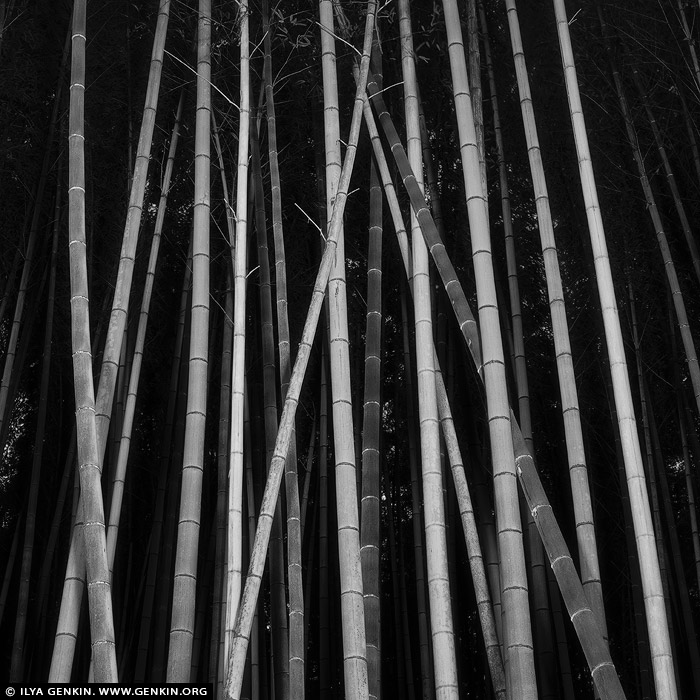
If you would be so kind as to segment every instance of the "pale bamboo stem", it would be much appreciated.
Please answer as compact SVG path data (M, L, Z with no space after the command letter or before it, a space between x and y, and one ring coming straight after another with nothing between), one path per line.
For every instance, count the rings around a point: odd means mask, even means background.
M86 0L77 0L74 6L73 21L69 132L69 242L71 277L71 299L72 343L78 455L83 521L81 532L78 538L84 547L88 600L96 682L117 682L117 675L114 629L106 547L104 512L100 479L101 473L95 415L95 401L90 333L89 296L86 251L85 215L84 106L85 81Z
M458 698L458 689L454 629L451 609L444 506L440 457L440 438L435 379L433 344L433 325L431 309L431 288L428 251L421 235L417 218L412 213L411 226L413 265L412 274L415 327L416 363L421 453L421 466L424 504L424 521L427 561L428 590L433 657L435 694L437 699ZM398 5L407 138L408 157L422 194L423 182L423 170L418 103L411 23L407 0L401 0Z
M250 98L250 70L249 13L247 0L242 0L239 6L240 30L240 90L236 197L234 269L233 351L232 355L230 441L228 485L226 616L224 650L224 676L228 674L229 651L233 641L233 632L241 594L243 561L242 511L243 507L245 360L246 322L248 204L248 170L251 111Z
M501 562L502 601L504 613L504 648L507 687L510 693L522 700L535 699L537 695L527 583L518 499L517 482L510 423L503 350L491 254L488 212L481 177L459 14L455 0L443 0L463 172L467 201L480 321L489 425L495 493L495 507Z
M137 399L150 306L154 285L168 195L179 134L179 127L183 104L184 92L179 102L167 159L166 167L161 184L161 192L149 257L145 283L140 312L132 366L129 378L126 403L114 479L107 534L107 553L111 577L113 571L124 487Z
M607 634L593 513L592 500L589 485L576 380L561 277L545 173L543 164L515 0L506 0L513 53L534 192L547 287L560 392L569 470L582 582L591 605L597 616L604 639Z
M363 580L369 690L369 698L379 698L381 686L380 581L380 498L381 364L382 290L382 194L375 164L372 160L370 168L370 213L367 270L367 298L364 397L362 428L362 463L361 540L362 575Z
M657 556L644 475L629 378L610 264L586 131L567 19L563 0L554 0L554 5L568 99L579 164L579 168L600 298L624 463L630 497L639 561L643 563L642 579L655 675L659 700L669 700L677 697Z
M197 95L195 133L195 169L192 250L192 277L191 328L189 354L189 366L182 469L182 480L173 589L173 602L166 678L167 682L189 682L194 628L204 455L204 437L207 409L207 400L209 317L209 239L210 217L211 55L211 0L200 0L197 39Z

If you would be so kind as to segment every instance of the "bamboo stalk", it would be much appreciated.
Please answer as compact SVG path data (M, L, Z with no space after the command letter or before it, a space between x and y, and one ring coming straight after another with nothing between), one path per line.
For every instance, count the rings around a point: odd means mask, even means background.
M206 419L209 322L209 257L210 198L211 52L211 0L200 0L197 39L197 96L195 134L195 167L192 245L192 281L191 329L189 353L189 366L182 469L182 480L173 589L173 600L166 679L170 682L189 682L194 630L197 574L197 559L199 544L204 452L204 434Z
M571 491L573 503L582 582L591 606L598 618L601 631L606 639L607 633L593 512L582 430L577 387L560 269L546 179L539 142L515 0L506 0L506 4L528 153L530 164L547 286L561 399L561 408L564 425Z
M454 628L451 608L444 505L440 459L440 437L435 378L433 342L433 325L431 309L431 289L428 251L421 235L417 218L411 215L411 234L413 259L412 282L414 309L416 360L421 456L428 590L434 671L435 694L437 698L457 698L458 690ZM407 0L400 0L398 5L404 90L404 104L408 158L421 193L423 188L423 168L411 20Z
M84 113L86 21L86 0L75 0L73 22L69 132L69 242L71 277L71 299L72 343L77 435L77 446L81 493L83 524L79 538L84 548L91 636L96 682L117 682L117 673L111 593L106 552L105 522L100 480L99 451L95 417L95 402L90 341L90 321L85 229Z
M248 160L251 111L250 98L250 68L249 17L247 0L240 2L240 92L237 171L236 184L236 215L234 263L234 281L233 346L231 380L231 394L230 447L228 471L228 495L226 617L224 651L224 677L228 672L226 664L232 642L233 629L239 604L243 570L242 525L244 458L244 407L246 320L248 207Z

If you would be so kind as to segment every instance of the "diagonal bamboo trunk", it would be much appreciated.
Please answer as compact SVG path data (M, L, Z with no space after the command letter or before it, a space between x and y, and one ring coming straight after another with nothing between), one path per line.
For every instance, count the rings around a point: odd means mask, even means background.
M188 385L182 472L182 481L173 590L173 601L166 682L189 682L195 613L198 548L199 544L201 497L204 461L204 435L206 416L209 322L209 261L211 86L211 0L200 0L199 9L197 43L197 105L195 131L195 167L192 257L193 280Z

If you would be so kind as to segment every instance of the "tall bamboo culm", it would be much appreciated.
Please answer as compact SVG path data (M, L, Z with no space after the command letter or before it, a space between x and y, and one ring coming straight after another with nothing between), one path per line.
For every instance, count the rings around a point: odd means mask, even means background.
M501 562L501 579L504 626L503 636L507 686L509 697L529 700L537 697L527 583L518 499L518 492L510 422L502 342L492 263L488 213L481 182L479 158L467 76L459 14L455 0L443 0L464 178L466 190L478 303L483 356L483 374L486 388L495 495L495 506Z
M506 0L506 4L528 153L530 164L547 286L560 391L571 489L573 503L582 582L591 605L597 616L604 638L607 634L592 505L575 374L561 277L545 173L542 159L515 0Z
M440 432L436 393L433 345L433 325L431 309L431 288L428 252L414 213L411 217L413 267L412 275L415 327L416 360L423 496L429 606L433 656L435 696L439 700L458 697L457 668L448 571L445 515L440 457ZM402 71L404 86L404 106L406 122L408 158L421 190L423 185L423 167L416 76L410 13L407 0L400 0L398 5L401 42Z
M367 302L363 420L362 429L362 489L361 512L361 550L366 632L369 698L380 698L381 682L380 528L381 511L380 504L381 459L380 454L381 410L381 338L382 312L382 194L375 162L371 161L370 170L370 212L367 275Z
M195 171L192 246L192 278L191 329L181 493L173 590L173 600L167 668L166 682L188 682L190 677L195 610L203 469L206 413L209 327L209 273L211 88L211 0L200 0L197 39L197 89L195 135Z
M351 700L367 697L368 689L363 591L360 549L360 534L351 386L345 274L344 235L342 225L338 237L337 250L328 284L331 386L335 467L336 501L338 529L338 545L341 588L341 614L343 635L343 650L346 697ZM333 11L331 0L321 0L319 6L322 58L326 176L326 200L328 212L333 209L341 172L341 147Z
M84 101L86 78L85 54L86 36L86 0L76 0L73 12L69 129L69 188L68 193L72 344L77 434L77 446L83 520L82 535L84 545L91 638L96 682L117 682L117 672L111 592L106 551L106 539L95 415L95 401L90 333L88 276L86 254L85 213L85 176Z
M240 596L243 562L243 532L242 527L244 456L244 435L246 312L248 210L248 167L250 120L250 83L249 20L247 0L243 0L239 5L240 35L240 81L238 147L236 186L236 214L234 262L234 290L233 341L231 389L230 453L228 469L227 545L226 612L224 655L225 665L228 658Z
M675 700L677 693L655 541L645 480L627 365L605 234L588 142L564 0L554 0L554 6L571 119L574 133L581 180L601 305L625 469L632 512L636 544L642 571L642 581L656 688L659 700Z

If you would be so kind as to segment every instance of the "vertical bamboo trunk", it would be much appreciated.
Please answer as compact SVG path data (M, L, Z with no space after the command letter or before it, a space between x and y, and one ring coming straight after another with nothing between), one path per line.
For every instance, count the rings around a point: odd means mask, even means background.
M242 571L242 528L244 449L244 410L246 317L248 206L248 164L250 121L250 88L249 21L247 0L243 0L240 6L240 111L236 189L236 233L234 257L234 287L233 346L231 380L231 395L230 448L228 486L226 617L224 652L224 660L228 659L240 596Z
M563 0L553 0L572 124L574 132L580 174L602 311L625 469L631 504L638 555L642 568L642 578L657 692L660 700L671 700L677 697L666 617L661 586L657 555L641 458L641 454L621 329L602 217L600 209L579 91L567 17Z
M375 164L372 160L370 172L370 201L369 246L367 265L367 299L364 398L362 429L362 490L361 513L361 550L368 667L369 697L379 699L381 690L380 555L380 467L381 395L380 391L381 375L382 278L382 194Z
M314 286L312 297L293 369L281 419L274 455L270 468L261 506L249 570L243 593L235 631L226 686L227 695L237 699L240 695L245 661L255 607L260 586L263 566L271 529L271 525L291 436L296 408L310 354L311 348L335 254L356 153L369 65L369 56L376 9L376 4L370 0L368 4L359 84L356 92L349 138L338 187L324 252ZM356 660L360 669L364 666L364 686L360 670L358 687L359 697L366 696L366 665ZM357 544L358 572L359 576L359 538Z
M402 327L406 392L406 421L408 428L408 456L411 485L411 521L413 540L413 556L415 569L416 613L418 620L418 630L422 696L424 700L431 700L434 696L434 689L430 650L428 606L426 602L426 594L423 514L419 473L419 464L418 449L415 431L416 421L414 404L417 393L414 388L414 363L410 351L408 301L406 297L406 284L401 289ZM412 266L406 270L410 280L412 273Z
M106 542L95 416L95 401L90 340L89 297L86 252L85 219L84 120L86 18L86 0L77 0L74 6L73 21L69 130L69 241L71 281L72 348L76 413L78 462L80 477L83 523L80 538L83 542L88 592L88 600L96 682L117 682L117 673L113 617L106 548Z
M486 387L489 427L496 499L495 507L501 559L502 602L504 613L504 644L507 688L510 697L526 700L537 697L527 586L514 457L512 444L502 344L491 256L488 214L480 177L480 170L466 70L459 16L455 0L443 0L463 168L466 191L483 347L484 377Z
M445 530L445 518L440 459L440 438L435 379L433 343L433 326L431 310L431 289L428 252L414 214L412 214L412 245L413 265L412 274L415 326L416 360L421 456L430 619L434 665L435 696L439 700L458 697L458 688L454 631L451 606ZM421 189L423 180L422 152L418 114L418 101L410 15L407 0L399 0L399 13L408 159Z
M269 0L264 0L262 7L262 18L264 38L263 43L265 58L263 72L268 134L268 145L272 208L272 222L275 262L276 319L278 336L280 393L281 401L285 399L291 371L291 348L287 307L287 291L285 249L282 218L282 208L273 77ZM299 641L298 624L304 613L299 601L304 599L301 591L300 554L295 554L289 565L289 571L295 579L295 598L293 610L290 606L290 624L294 620L296 632L289 631L289 641L293 636ZM298 491L293 484L296 478L296 440L293 432L285 475L285 485L292 508L298 499ZM272 601L273 629L283 621L275 621L286 608L284 579L272 587ZM286 648L290 642L279 639L275 663L283 668L276 674L285 687L289 685L289 668L286 660L292 652ZM282 523L281 507L274 526L275 530L271 551L272 560L282 558ZM300 685L299 663L294 661L295 687ZM296 525L292 515L287 524L296 534ZM304 659L298 648L292 653L296 657ZM286 689L281 696L289 695ZM276 568L280 573L283 567ZM290 545L294 544L294 537Z
M589 485L576 382L562 283L546 180L537 131L515 0L506 0L511 39L532 178L546 278L560 391L571 487L579 552L582 582L591 606L597 616L603 637L607 636L591 496Z
M222 694L224 673L218 662L223 652L223 636L221 632L225 622L225 602L224 585L226 565L227 505L227 494L228 460L230 452L230 420L232 352L233 334L233 292L231 274L228 272L223 324L221 360L218 444L217 455L217 493L215 523L216 535L214 585L214 595L212 608L211 638L208 682L217 684L217 695Z
M199 9L197 43L197 98L195 132L195 179L192 257L193 279L188 383L182 473L182 484L178 527L167 674L167 682L189 682L194 630L198 552L200 528L201 496L204 464L204 436L206 416L209 322L209 265L211 74L211 0L200 0Z
M332 404L338 534L345 691L349 700L366 697L368 692L363 586L361 571L360 540L354 426L350 380L350 367L345 270L344 233L341 225L339 233L336 253L328 285L329 325ZM333 209L341 172L341 151L338 92L335 53L333 8L331 0L320 0L319 11L321 34L326 171L326 203L329 212Z
M330 649L329 592L328 511L328 399L326 338L321 341L322 347L320 389L319 410L319 566L318 572L319 590L319 695L321 700L327 700L330 696Z

